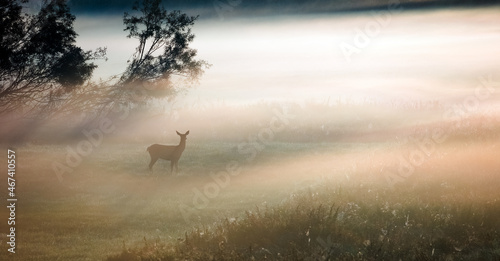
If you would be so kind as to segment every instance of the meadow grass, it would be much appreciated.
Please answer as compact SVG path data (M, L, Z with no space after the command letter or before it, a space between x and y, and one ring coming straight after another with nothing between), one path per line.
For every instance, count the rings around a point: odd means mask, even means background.
M500 256L499 223L497 219L500 209L500 201L478 203L444 202L427 201L419 199L416 195L418 188L382 194L380 190L370 191L375 197L359 199L359 194L367 195L366 188L353 187L347 188L326 188L293 194L286 202L274 207L264 207L245 212L242 218L225 218L210 226L197 228L186 234L180 242L172 244L152 240L143 242L143 247L125 248L121 254L108 257L108 261L123 260L498 260Z
M497 176L499 166L496 162L497 143L469 143L464 150L450 144L444 146L412 175L391 189L376 162L386 166L397 153L406 153L404 149L393 145L302 143L295 144L276 142L268 145L250 164L241 158L242 171L203 208L197 210L193 202L193 188L203 192L204 186L213 182L208 173L222 170L226 161L241 160L233 152L236 143L208 143L189 146L180 162L181 175L171 177L168 163L158 162L152 174L147 171L148 156L139 145L104 145L86 158L81 165L59 182L49 163L64 158L64 146L33 146L19 149L18 194L19 203L18 238L18 252L13 258L20 260L117 260L186 260L259 260L265 259L282 260L443 260L452 258L460 260L494 260L499 258L499 221L500 209ZM180 203L196 209L189 220L184 219L179 208Z
M318 105L316 113L308 114L297 106L290 109L295 119L271 141L264 143L254 158L237 150L270 124L272 107L256 111L257 117L238 121L239 112L226 125L216 126L209 121L191 130L185 151L179 162L179 173L171 176L169 162L157 161L152 174L146 169L150 159L145 149L152 143L178 143L176 134L135 140L121 132L107 138L60 180L53 169L53 162L65 163L68 145L74 149L79 140L65 144L27 145L16 148L18 157L17 184L17 253L12 255L0 250L0 260L325 260L499 260L500 192L498 156L500 125L497 117L490 115L485 118L470 117L459 129L434 119L423 121L430 113L426 111L415 116L419 124L402 121L402 116L385 109L355 117L355 106L347 113L335 110L326 114L320 113L330 105ZM438 128L445 129L447 140L434 146L432 152L409 173L404 173L391 187L387 173L398 173L401 156L407 159L416 151L422 151L418 144ZM214 192L215 176L225 170L230 162L237 162L240 171ZM194 111L181 112L180 125L198 118ZM5 238L6 225L2 222L2 245L6 245ZM6 219L8 213L6 208L0 208L0 216ZM157 129L162 122L140 128ZM0 191L7 191L7 185L2 181ZM199 199L197 192L205 196L205 201ZM1 194L0 200L6 201L6 194ZM217 115L210 110L203 115ZM384 113L397 116L383 118ZM137 128L129 133L141 132Z
M352 175L350 180L340 180L340 177L322 179L290 193L277 205L261 205L245 211L243 216L227 216L210 225L200 225L188 232L175 243L171 243L152 240L142 242L142 246L124 247L121 254L109 256L108 261L133 260L498 260L500 256L500 198L499 185L496 181L499 165L494 163L496 146L469 145L468 151L459 151L449 147L444 157L433 159L406 181L391 188L381 180L368 177L360 172L346 170L344 174ZM455 173L439 174L444 169ZM314 164L318 164L323 160L317 160Z

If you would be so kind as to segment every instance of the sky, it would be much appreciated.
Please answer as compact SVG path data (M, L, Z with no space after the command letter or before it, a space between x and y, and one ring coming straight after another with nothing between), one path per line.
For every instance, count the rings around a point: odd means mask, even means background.
M198 50L198 57L212 64L197 86L179 97L185 101L222 102L239 104L275 100L315 100L342 99L356 102L367 100L377 101L436 100L458 99L472 90L478 83L478 77L493 72L500 67L500 50L495 46L500 46L500 6L456 8L416 9L403 5L381 5L377 8L354 12L290 13L259 15L242 14L239 9L262 7L272 9L281 2L282 6L290 6L293 1L255 1L253 7L246 1L225 1L226 5L232 4L231 8L218 12L216 4L202 11L205 16L199 18L193 28L196 37L191 46ZM85 50L104 46L108 47L108 61L98 63L99 67L94 74L95 78L106 79L123 71L137 44L123 33L122 12L84 12L78 11L74 29L79 33L78 42ZM194 6L205 1L186 1ZM189 9L195 13L199 9ZM372 4L376 1L365 1Z
M220 15L220 12L231 9L239 15L246 14L254 15L257 13L269 15L284 14L298 14L352 10L383 8L390 3L398 3L402 4L407 8L432 7L446 7L480 5L494 3L498 3L498 0L250 0L163 0L165 7L185 10L190 9L197 9L200 15L206 18ZM110 0L106 1L96 0L70 0L69 3L73 11L77 13L121 13L128 10L136 0Z

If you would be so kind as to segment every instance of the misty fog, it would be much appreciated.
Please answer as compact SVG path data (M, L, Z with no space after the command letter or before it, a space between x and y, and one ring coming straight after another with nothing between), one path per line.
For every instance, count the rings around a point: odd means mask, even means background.
M415 11L400 10L305 16L288 16L216 19L200 19L193 28L196 37L192 47L198 49L198 56L213 65L206 73L197 88L189 90L185 98L189 100L214 101L224 101L230 103L245 103L266 100L295 100L299 99L322 100L328 97L342 97L350 99L371 99L379 101L396 100L435 100L446 101L467 93L475 86L479 75L495 72L500 64L498 47L500 43L499 7L471 9L446 9ZM83 48L94 48L107 45L109 61L100 63L94 77L106 79L112 75L122 72L137 43L125 37L121 17L89 17L79 16L76 21L76 30L80 35L78 39ZM360 32L368 38L359 38Z
M197 85L180 92L178 96L152 102L143 107L119 103L96 121L80 122L92 118L83 111L41 123L25 143L14 149L18 162L19 226L20 258L43 260L139 260L210 260L217 255L241 253L239 257L223 258L218 260L335 260L340 252L346 260L421 260L472 260L499 257L498 248L500 198L498 153L500 146L499 88L500 70L500 6L485 8L400 10L291 16L227 17L197 20L193 28L195 39L191 46L199 51L197 57L211 64ZM123 72L139 43L126 38L121 15L76 15L77 46L85 50L108 47L108 61L98 61L93 81L106 81ZM152 143L178 145L180 137L176 133L189 131L177 173L170 173L170 162L160 159L149 172L150 156L146 150ZM6 132L15 132L29 126L8 122ZM317 258L285 258L288 253ZM0 214L7 216L7 208L3 207ZM2 182L2 194L8 186ZM332 241L335 247L322 244Z

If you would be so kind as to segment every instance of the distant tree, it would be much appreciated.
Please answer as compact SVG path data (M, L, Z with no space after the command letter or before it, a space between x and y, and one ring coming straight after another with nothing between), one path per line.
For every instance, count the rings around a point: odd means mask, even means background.
M17 1L7 0L0 0L0 109L4 112L8 112L23 106L30 106L37 107L50 102L53 98L70 92L89 79L96 66L88 61L105 56L105 49L99 49L95 52L85 51L75 45L76 33L73 28L73 22L75 18L70 12L65 0L56 0L44 1L40 11L36 14L27 14L22 12L22 5L28 2L24 0Z
M143 99L138 102L157 97L167 97L173 95L174 87L171 80L176 77L191 81L197 81L203 73L203 69L209 66L207 62L195 59L197 51L189 47L194 38L191 29L197 17L188 15L177 11L166 11L161 4L161 0L143 0L134 2L133 8L134 14L124 13L123 21L126 27L124 31L128 31L128 38L134 38L140 41L133 56L128 62L128 67L121 77L118 85L121 92L134 94L140 91ZM130 95L126 97L135 97Z

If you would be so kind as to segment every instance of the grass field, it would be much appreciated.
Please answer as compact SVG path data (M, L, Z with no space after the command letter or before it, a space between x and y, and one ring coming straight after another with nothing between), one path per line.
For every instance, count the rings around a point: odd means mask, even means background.
M265 130L273 114L262 114L263 121L244 121L249 125L232 127L231 138L224 139L222 134L213 138L192 128L185 151L179 163L180 173L171 176L169 162L157 161L152 174L146 169L150 159L145 149L151 141L118 142L111 138L96 147L70 172L58 177L53 167L55 162L64 163L68 154L67 146L74 148L78 142L57 145L29 144L16 147L17 165L16 255L9 254L6 249L6 225L2 220L0 260L261 260L265 259L278 260L500 260L500 192L498 155L500 151L499 123L496 116L472 117L459 128L451 128L447 122L431 121L414 125L410 123L398 124L398 120L376 116L348 121L348 117L337 117L339 124L332 126L307 122L317 120L305 114L294 113L294 122L263 141L250 138L246 134ZM1 219L7 221L8 209L0 208ZM177 143L178 137L170 136L169 143ZM7 186L2 181L0 190L7 192ZM330 115L314 114L318 117L335 118ZM223 130L215 129L211 133L220 134ZM2 201L6 202L6 193L2 193ZM190 119L185 113L181 119Z

